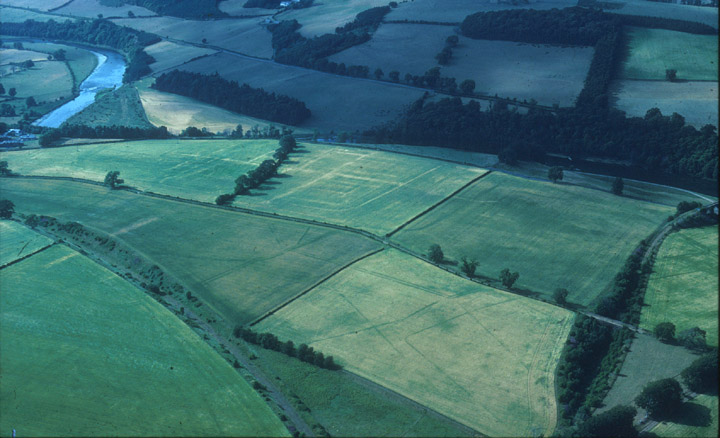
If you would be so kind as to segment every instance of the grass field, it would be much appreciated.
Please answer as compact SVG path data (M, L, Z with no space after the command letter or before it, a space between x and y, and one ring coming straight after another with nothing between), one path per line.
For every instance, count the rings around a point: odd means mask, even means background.
M272 9L258 8L245 8L243 7L247 0L220 0L218 7L221 11L233 16L265 15L266 16L272 15L276 10Z
M102 14L104 18L117 17L128 17L128 12L132 12L136 17L149 16L154 16L158 14L143 7L125 4L119 7L114 7L102 5L99 0L74 0L63 7L53 12L57 13L90 18L97 18L98 14Z
M563 8L577 5L577 0L529 0L527 4L514 5L509 2L501 3L496 0L414 0L410 2L398 2L399 6L386 16L386 20L421 20L445 22L461 22L467 15L477 12L497 11L497 10L526 8L539 9Z
M23 42L24 48L50 54L60 49L65 50L67 62L70 68L74 73L78 87L82 81L90 75L97 65L98 61L97 57L92 52L77 47L60 44L50 43L28 42Z
M609 3L623 4L620 9L606 9L606 12L632 15L651 16L681 20L699 22L713 27L718 28L718 9L711 7L692 6L688 5L670 3L652 2L645 0L613 0Z
M4 66L15 63L21 63L27 60L31 60L35 62L47 60L47 54L28 50L4 49L0 49L0 66Z
M50 14L46 14L23 9L19 9L0 6L0 22L23 22L29 19L44 22L50 20L54 20L56 21L61 20L63 21L67 19L74 20L74 18L67 17ZM46 6L48 2L43 0L39 0ZM21 0L13 0L16 1L25 1ZM33 1L39 1L37 0L30 0ZM49 0L52 1L56 0Z
M69 176L102 182L108 171L119 170L127 185L141 189L169 195L209 202L213 202L218 195L232 190L237 177L257 167L263 160L271 158L274 151L278 146L278 140L149 140L49 149L40 149L8 152L0 154L14 172L25 175Z
M8 263L26 256L52 243L52 240L31 230L31 229L13 221L5 220L0 220L0 266L4 266Z
M64 246L58 245L2 270L3 292L0 296L2 338L0 360L3 384L0 388L0 427L7 436L12 429L25 436L108 436L112 435L171 436L225 435L234 436L290 436L285 427L260 397L233 368L175 316L142 292L99 265Z
M698 438L702 437L713 438L718 436L718 396L704 395L699 395L697 398L684 405L680 413L681 417L679 420L662 422L649 431L659 437L678 438Z
M70 124L90 126L122 126L142 128L149 128L153 127L146 115L137 90L132 85L125 85L113 91L97 95L95 102L85 109L68 119L65 123Z
M632 27L627 29L627 37L629 41L629 54L624 63L619 77L625 79L650 80L665 80L666 69L675 69L679 80L701 80L718 81L718 39L716 35L698 35L661 29L638 28Z
M137 195L86 184L62 181L3 179L0 188L4 196L15 203L17 211L52 216L64 221L76 221L105 233L129 246L178 280L222 316L230 326L251 321L307 288L345 264L377 247L375 242L353 234L329 229Z
M548 296L557 288L567 288L570 293L568 300L584 306L591 304L608 286L634 248L666 219L675 210L669 207L631 200L608 193L573 186L524 179L495 172L477 182L436 209L412 223L393 237L398 242L418 252L426 252L431 244L440 244L447 258L457 261L464 256L479 260L478 274L498 279L500 271L505 268L519 272L520 276L515 286Z
M274 332L281 338L307 343L326 354L334 355L348 370L370 379L491 436L508 436L549 435L555 426L554 370L572 321L572 312L515 295L505 293L467 281L397 251L386 250L351 266L259 324L257 330Z
M164 16L160 17L138 19L117 19L112 21L116 24L157 34L162 37L166 37L197 44L202 43L203 38L207 40L207 44L257 57L270 59L273 55L271 39L272 35L265 27L260 26L261 18L237 19L223 19L207 21L196 21ZM196 51L195 47L190 47L189 51Z
M645 305L642 311L640 323L641 327L651 330L660 322L672 322L676 327L676 333L698 326L707 332L707 341L709 345L718 346L718 227L714 226L681 230L668 236L659 250L645 295Z
M303 27L298 31L306 37L313 37L329 33L334 33L336 28L341 26L353 20L357 14L373 7L388 5L388 1L382 0L337 0L327 1L318 2L309 8L293 10L289 10L276 16L276 20L297 20Z
M200 56L216 53L215 50L196 47L192 46L182 45L166 41L162 41L145 48L146 52L155 59L154 63L150 64L150 67L154 73L169 69L182 64Z
M325 73L258 61L226 54L218 54L182 65L182 70L207 74L218 73L227 79L236 81L271 92L288 95L303 101L313 115L301 125L305 127L312 127L327 131L348 131L363 130L400 116L407 106L423 96L424 91L393 85L346 77L339 77Z
M63 5L68 0L4 0L3 3L7 6L14 6L19 7L36 9L40 10L45 11L56 8Z
M718 83L693 81L687 82L647 81L621 80L612 82L611 91L614 96L614 106L632 116L644 117L647 111L652 108L659 108L665 116L676 112L684 117L687 124L700 128L707 124L718 126Z
M593 48L567 48L542 45L534 45L503 41L476 40L460 37L460 42L453 50L453 56L449 64L441 68L441 75L456 78L458 85L467 78L476 81L476 91L486 94L527 100L534 99L544 105L558 104L562 106L571 106L582 88L593 53ZM337 63L369 65L371 73L380 67L387 77L390 71L397 70L403 79L406 74L421 75L429 69L439 66L434 56L443 49L447 36L455 35L454 28L447 26L408 24L382 24L369 42L348 49L328 58Z
M236 198L234 205L355 227L379 234L388 233L447 196L475 178L484 174L486 170L433 160L378 151L318 145L305 145L303 153L296 153L280 169L281 177L276 185L266 185L255 191L259 196L242 196Z
M56 61L39 61L30 69L19 68L16 72L7 74L0 79L5 89L16 88L18 94L9 103L14 106L17 113L21 114L27 110L25 99L33 96L38 105L30 109L43 114L60 105L60 101L66 101L73 97L72 93L73 85L72 78L69 71L64 62Z

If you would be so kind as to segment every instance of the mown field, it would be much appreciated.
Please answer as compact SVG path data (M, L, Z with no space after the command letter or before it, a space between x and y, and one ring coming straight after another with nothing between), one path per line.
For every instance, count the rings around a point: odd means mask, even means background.
M663 243L657 255L645 296L645 305L642 311L640 323L641 327L651 330L660 322L672 322L676 327L676 333L698 326L707 332L706 339L709 345L718 346L718 227L710 227L687 229L669 235Z
M226 54L218 54L183 65L180 69L205 74L213 74L217 72L226 79L233 80L272 92L288 95L304 102L313 114L301 126L336 132L363 130L400 116L407 106L423 96L423 91L399 86L346 77L339 77L325 73L258 61Z
M674 208L637 201L582 187L530 180L494 172L461 192L439 207L410 224L393 237L398 242L416 251L425 253L431 244L440 244L448 260L458 262L462 256L479 260L477 273L495 279L505 267L521 275L514 287L550 297L556 288L566 288L570 293L568 300L584 306L590 305L608 286L634 248L666 219Z
M701 394L690 402L685 404L678 414L681 417L677 420L663 422L654 427L650 432L659 437L678 438L698 438L702 437L713 438L718 436L718 396L707 395Z
M154 16L158 14L143 7L125 4L117 7L104 5L98 0L74 0L63 7L52 12L61 14L65 14L82 17L93 18L97 18L98 14L102 14L104 18L119 17L128 17L128 13L131 12L137 17L148 16Z
M94 103L80 112L69 118L65 123L70 124L89 126L121 126L143 128L149 128L153 127L146 115L137 90L132 85L126 85L115 90L96 95L96 99Z
M35 232L28 228L16 222L7 220L0 220L0 266L3 266L13 261L29 255L42 248L52 244L52 240Z
M334 355L348 370L361 375L491 436L550 435L555 425L554 369L572 322L572 312L473 283L434 268L430 265L395 250L386 250L351 266L256 326L259 331L269 331L283 338L306 343L327 354Z
M3 292L0 296L2 339L0 346L0 363L3 383L0 387L0 427L7 436L12 429L25 436L88 436L92 435L193 436L208 434L220 436L289 436L288 431L261 398L237 372L196 334L176 317L141 291L97 264L64 246L58 245L2 270Z
M625 79L650 80L666 80L666 69L676 69L678 80L699 80L718 81L718 40L716 35L699 35L668 30L630 27L626 29L629 48L628 57L623 64L619 77Z
M276 16L276 20L297 20L303 27L298 31L303 35L309 38L329 33L334 33L336 28L341 26L353 20L358 13L373 7L382 6L386 6L389 2L385 0L334 0L332 1L319 1L311 7L307 8L286 11Z
M309 144L304 146L302 153L291 154L292 159L280 168L280 177L272 180L273 184L262 186L254 192L259 196L241 196L236 198L234 205L354 227L385 235L472 180L484 174L485 170L445 162L378 151Z
M415 0L407 2L398 2L399 6L386 16L386 20L419 20L460 23L467 15L477 12L483 12L500 10L525 8L540 9L564 8L577 5L577 0L529 0L527 4L514 5L510 2L501 3L496 0Z
M18 212L49 215L64 221L76 221L105 233L131 247L176 279L224 317L229 325L247 323L299 293L352 260L377 248L376 242L353 234L329 229L184 203L147 197L87 184L64 181L3 179L0 186L4 197L13 201Z
M174 43L166 41L162 41L145 48L146 52L155 59L154 63L150 64L150 67L154 73L169 69L182 64L200 56L216 53L216 50L202 48Z

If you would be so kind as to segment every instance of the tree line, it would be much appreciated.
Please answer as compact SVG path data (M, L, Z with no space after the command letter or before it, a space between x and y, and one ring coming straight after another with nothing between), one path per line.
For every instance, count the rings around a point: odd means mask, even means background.
M291 357L295 357L304 362L312 364L321 368L332 370L339 370L342 368L339 364L335 363L333 356L327 356L304 343L296 348L292 341L281 342L276 335L269 333L258 333L248 328L242 327L236 327L232 333L236 338L240 338L250 343L261 346L263 348L279 352Z
M167 130L164 126L159 127L145 128L118 126L99 126L93 127L82 125L62 125L61 127L49 130L40 136L39 142L42 147L53 147L57 141L64 137L77 138L106 138L139 139L163 139L171 137Z
M235 112L263 119L291 125L296 125L310 117L311 113L304 103L292 97L267 92L260 88L253 88L246 84L239 85L237 81L228 81L216 74L210 75L175 70L158 77L152 87L158 90L178 94L189 97Z

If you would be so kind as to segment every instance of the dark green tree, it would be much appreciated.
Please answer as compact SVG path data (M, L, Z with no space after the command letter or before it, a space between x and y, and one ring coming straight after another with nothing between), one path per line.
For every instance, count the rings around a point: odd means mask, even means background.
M281 351L286 355L292 357L294 357L297 353L293 342L289 340L284 343L283 343Z
M4 86L0 83L0 95L5 94L5 90Z
M656 325L653 331L656 338L662 342L666 343L671 342L675 339L675 332L676 328L674 324L669 322L663 322Z
M381 68L377 68L374 72L374 74L375 78L379 80L384 76L384 73Z
M17 91L15 87L13 87L9 89L8 94L11 97L15 97L17 95Z
M474 259L470 260L465 257L461 257L462 264L461 269L467 276L471 278L474 277L475 272L478 265L478 261Z
M435 263L441 263L444 259L444 254L440 246L436 244L434 244L429 247L428 252L428 258Z
M666 74L666 80L673 82L677 80L677 70L675 69L666 69L665 76Z
M640 407L646 409L649 415L656 419L662 419L670 416L677 411L682 403L682 389L679 383L675 379L667 378L648 383L643 389L641 393L635 399L635 403Z
M323 367L324 365L325 360L324 356L322 352L316 352L314 359L314 364L319 367Z
M8 166L8 162L4 160L0 162L0 176L8 176L12 175L12 173Z
M60 49L53 52L52 51L52 55L55 60L62 61L66 60L66 52L64 49Z
M393 82L397 82L399 81L400 73L396 70L394 70L389 73L389 77ZM1 92L0 94L2 94Z
M11 218L15 210L14 209L14 203L11 201L6 199L2 199L1 201L0 199L0 218L7 219Z
M448 47L446 47L440 51L435 57L440 65L447 65L452 57L452 50Z
M475 81L470 79L467 79L462 82L461 82L459 87L461 91L464 95L472 95L474 92L476 85Z
M511 272L508 268L504 268L501 272L499 277L502 283L506 288L510 289L519 277L519 272Z
M280 138L279 144L281 149L287 152L291 152L296 148L297 144L295 138L291 135L284 135L284 136Z
M120 171L109 171L106 175L104 181L104 185L109 187L112 189L117 189L120 185L124 183L124 179L119 178Z
M333 356L327 356L323 365L323 368L331 370L335 370L340 369L340 366L334 362L334 360Z
M21 66L26 69L29 69L35 66L34 62L31 60L27 60L22 62Z
M26 98L26 105L28 108L36 106L37 104L33 96L31 96Z
M578 427L578 435L585 438L598 437L634 437L638 436L638 432L633 425L634 418L638 411L633 407L620 405L614 407L607 411L589 418Z
M707 349L706 338L706 332L698 327L694 327L683 331L678 334L677 338L679 343L690 350L697 351L704 351Z
M718 387L718 357L716 353L709 353L697 359L681 373L681 377L690 390L701 393L717 393Z
M553 296L554 300L560 305L565 305L567 302L567 296L569 295L569 291L567 289L563 288L559 288L554 291Z
M217 196L215 200L216 205L220 205L221 206L230 204L233 200L235 196L232 194L222 194L218 196Z
M40 223L40 220L38 216L34 214L30 214L24 221L26 225L32 228L36 228Z
M613 194L620 196L623 194L624 186L624 182L622 178L618 177L616 177L613 182L612 186L612 190Z
M13 44L13 48L17 50L24 50L24 48L22 42L14 42Z
M548 179L555 183L559 180L563 180L563 168L559 166L554 166L548 169Z
M446 46L451 47L456 47L459 41L459 37L456 35L452 35L446 38Z

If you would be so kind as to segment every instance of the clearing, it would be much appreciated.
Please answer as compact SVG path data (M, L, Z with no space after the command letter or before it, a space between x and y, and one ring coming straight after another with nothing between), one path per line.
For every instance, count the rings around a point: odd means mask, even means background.
M50 54L60 49L65 50L66 56L67 64L74 73L77 87L88 77L97 66L98 59L92 52L78 47L53 43L37 42L29 42L23 41L24 48Z
M46 113L73 97L73 82L72 77L65 63L60 61L37 61L32 68L27 69L20 67L15 68L6 66L2 69L12 69L2 77L2 83L6 91L16 87L17 95L7 103L14 106L17 113L21 114L28 110L25 99L33 96L38 106L28 108L41 114Z
M17 212L49 215L64 221L75 221L106 234L129 246L181 283L222 316L230 326L250 322L306 289L344 265L378 247L374 241L353 234L331 229L139 195L89 184L61 181L6 178L0 182L3 195L15 203Z
M706 331L708 345L718 346L718 226L700 228L684 229L669 235L663 243L657 255L646 293L640 321L640 326L651 331L660 322L670 322L676 325L676 335L683 331L697 326Z
M203 434L234 436L289 436L288 431L262 399L230 365L178 318L137 288L89 259L62 245L58 245L2 270L3 292L0 296L2 339L0 357L3 384L0 388L0 429L30 436L56 435L63 436L117 435L160 436L197 436Z
M486 173L487 170L429 159L364 149L308 144L280 167L280 177L252 192L256 196L238 196L233 205L360 228L380 235L388 233L474 179ZM10 162L10 168L16 170Z
M299 343L307 343L327 355L333 355L350 371L372 380L488 435L501 436L549 435L555 427L556 409L554 390L555 367L572 322L573 314L566 310L467 281L395 250L387 250L352 265L313 290L260 323L256 328Z
M0 220L0 267L31 254L53 243L52 240L40 234L36 233L29 228L14 221L6 220Z
M570 293L568 301L587 307L607 288L634 248L666 219L675 210L670 207L632 200L605 192L574 186L525 179L495 172L470 186L439 207L413 222L393 237L396 241L422 254L433 244L440 244L447 259L457 261L464 256L479 260L478 274L497 279L501 270L507 268L521 275L514 287L529 293L540 293L549 297L556 288L566 288Z

